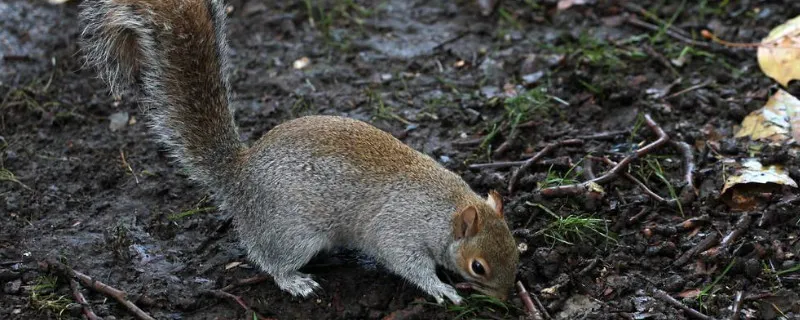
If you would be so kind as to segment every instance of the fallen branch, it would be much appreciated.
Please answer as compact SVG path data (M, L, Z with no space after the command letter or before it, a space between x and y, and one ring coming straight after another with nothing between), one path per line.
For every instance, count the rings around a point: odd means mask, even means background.
M687 306L679 301L675 299L665 292L659 289L654 289L653 292L654 297L682 310L690 316L697 319L706 320L712 320L713 318Z
M513 193L517 184L521 177L523 175L529 170L532 165L538 161L547 154L557 147L573 145L582 145L584 142L580 139L569 139L549 144L546 146L532 157L525 161L522 165L512 176L509 182L509 192Z
M43 269L56 271L72 279L75 279L85 286L113 298L125 307L138 318L144 320L154 320L154 318L136 306L134 303L127 299L128 293L110 286L87 275L74 270L66 265L57 261L51 259L39 264Z
M553 197L570 196L583 194L590 189L593 184L598 185L609 182L615 179L619 173L624 171L632 161L648 154L669 141L669 137L659 125L653 120L649 114L645 114L644 117L646 123L650 128L658 136L657 140L641 148L618 163L603 175L594 179L581 183L545 188L540 190L541 196Z
M517 281L516 284L519 296L522 301L526 311L526 319L537 320L543 319L542 315L536 307L531 299L531 295L530 295L521 281Z
M76 302L82 306L82 310L87 320L101 320L94 312L82 293L80 291L79 284L73 279L69 279L69 284Z

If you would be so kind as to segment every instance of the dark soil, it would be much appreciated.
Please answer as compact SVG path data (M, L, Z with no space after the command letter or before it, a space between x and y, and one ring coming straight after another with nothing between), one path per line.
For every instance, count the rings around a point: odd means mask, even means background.
M252 142L280 122L306 114L338 114L369 121L460 173L478 192L500 189L506 200L506 218L527 249L521 256L519 279L554 318L668 319L690 317L684 311L656 298L655 289L663 290L691 308L715 318L729 317L736 293L742 291L741 315L753 318L798 317L798 272L776 273L797 266L800 249L796 190L778 190L746 212L729 207L719 197L729 160L753 155L764 162L783 164L796 180L800 163L788 148L758 148L731 137L746 114L762 106L777 85L759 71L754 50L734 50L708 44L697 35L707 28L723 39L740 42L758 42L770 29L800 13L800 1L731 1L723 7L712 1L634 1L699 41L694 44L624 21L624 14L661 27L623 1L600 0L558 12L553 1L504 1L491 16L482 16L476 1L316 1L310 10L304 1L279 1L232 0L229 27L236 115L243 139ZM39 269L39 262L52 257L129 294L132 300L157 319L240 319L249 317L236 302L203 293L260 273L248 263L233 231L225 227L226 218L151 139L133 96L114 100L92 70L83 69L76 41L79 32L76 4L50 5L43 1L5 0L0 3L0 167L6 169L0 191L0 319L37 319L81 317L65 278ZM325 290L316 299L293 299L269 281L230 290L264 316L282 319L380 319L519 318L525 310L515 295L504 308L474 296L463 308L436 306L420 291L353 252L336 252L317 259L304 270L314 274ZM555 199L541 196L535 189L564 177L586 181L584 155L608 156L616 161L656 136L640 121L646 112L675 140L692 145L699 196L685 198L681 209L654 201L629 181L621 178L604 185L605 196L597 201L581 195ZM684 157L668 144L631 164L630 172L667 200L692 194L683 177ZM566 138L633 129L607 139L587 139L583 146L558 148L544 158L561 164L534 166L514 193L507 192L510 169L468 169L468 164L525 159L549 143ZM725 252L714 255L712 250L681 258L706 238L728 236L742 215L751 215L752 221ZM132 319L132 315L118 303L95 291L83 290L95 312L106 319ZM552 234L555 218L542 207L560 216L595 217L594 230L585 226ZM662 230L695 216L704 220L687 230ZM308 56L311 65L300 71L293 68L294 60ZM602 174L609 167L594 160L594 174Z

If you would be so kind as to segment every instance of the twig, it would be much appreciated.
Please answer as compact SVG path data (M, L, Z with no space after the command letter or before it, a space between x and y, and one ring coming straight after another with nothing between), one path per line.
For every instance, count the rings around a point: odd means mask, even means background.
M547 154L557 147L573 145L581 145L584 143L583 140L577 139L569 139L549 144L546 146L532 157L525 161L525 162L512 176L509 182L509 192L512 193L514 192L516 185L520 179L522 175L526 173L532 165L538 161Z
M664 28L664 33L669 36L680 41L687 43L693 46L704 48L710 48L711 46L709 43L696 41L685 36L675 31L671 28ZM630 16L624 21L630 24L636 26L653 31L660 31L663 29L660 27L641 20L634 16Z
M630 133L631 129L626 129L624 130L612 131L594 134L592 135L577 136L576 139L589 140L610 140L622 135Z
M670 99L692 91L700 89L705 87L708 86L714 82L708 81L706 81L701 83L687 88L664 97L664 100Z
M636 223L642 217L647 213L648 213L647 207L642 207L640 211L636 214L630 218L628 219L628 223L631 224Z
M261 276L257 276L240 280L232 284L230 284L219 290L220 291L229 291L237 287L242 286L254 284L263 282L271 279L271 277L269 276L263 275Z
M626 157L611 169L601 176L585 182L567 185L551 187L540 190L542 196L556 197L583 194L594 184L602 184L614 180L619 173L625 170L632 161L645 155L660 147L664 144L669 141L669 137L664 131L652 118L649 114L644 114L645 123L659 136L657 140L639 149L632 154Z
M682 203L686 203L691 202L698 193L698 190L694 183L694 172L696 167L692 150L692 147L688 143L681 141L670 141L670 144L680 152L683 158L684 166L684 178L686 186L690 192L681 196Z
M516 284L519 296L523 303L525 307L527 319L543 319L541 314L534 305L530 295L524 286L521 281L517 281Z
M742 296L743 298L743 291L737 291L732 305L731 307L732 311L732 313L729 319L732 320L737 320L740 318L740 314L743 301Z
M80 290L78 283L73 279L69 279L69 283L74 297L77 303L81 305L84 314L87 320L101 320L93 311L91 307Z
M483 142L484 138L473 138L475 139L453 141L451 144L455 147L468 147L480 145Z
M636 185L646 194L655 201L663 203L670 206L676 206L678 199L670 199L668 200L662 197L651 190L642 182L628 172L622 171L621 175ZM594 157L604 162L609 165L614 166L619 164L605 157L602 158Z
M247 304L243 299L239 296L234 295L221 290L208 290L207 293L216 297L226 299L231 299L234 301L249 313L248 315L248 319L254 318L262 320L274 320L271 318L267 318L262 316L255 311L250 307Z
M680 73L673 67L669 60L660 53L658 52L653 48L650 46L646 45L642 47L649 55L655 58L671 72L677 77L679 77ZM670 85L671 88L674 85Z
M524 161L500 161L488 163L482 163L472 164L467 167L470 169L499 169L518 166L524 165L527 162L523 160ZM544 166L548 167L552 165L558 167L558 166L569 167L571 166L570 159L567 157L560 157L562 158L548 159L539 161L534 164L536 166Z
M581 276L583 276L590 272L596 267L600 260L599 258L596 258L592 259L591 263L581 270L578 274L579 278Z
M583 163L584 163L583 168L583 174L587 180L591 180L597 177L594 175L593 162L592 157L586 157Z
M732 243L737 240L740 236L746 232L750 225L752 218L750 214L742 214L734 227L722 240L718 249L718 253L722 253L726 252Z
M127 170L127 171L131 173L135 180L136 184L139 184L139 182L138 178L130 165L126 160L125 155L122 149L120 149L120 156L122 164Z
M136 306L134 303L127 299L128 294L125 292L110 286L89 276L79 272L55 260L49 259L41 264L42 268L48 270L55 270L72 279L76 279L82 284L87 287L111 297L124 306L138 318L145 320L153 320L155 319Z
M709 224L711 220L709 215L706 214L701 216L688 219L676 225L668 226L657 226L649 227L644 230L645 235L650 236L654 233L668 236L676 234L680 232L692 230L701 226L705 224Z
M718 233L712 233L698 244L698 245L688 250L680 257L675 261L674 260L673 266L681 266L687 263L694 255L698 253L703 252L714 246L718 243L719 239Z
M706 320L713 320L713 318L687 306L669 295L665 292L659 289L654 289L653 292L654 297L667 303L677 308L681 309L690 316L697 319Z

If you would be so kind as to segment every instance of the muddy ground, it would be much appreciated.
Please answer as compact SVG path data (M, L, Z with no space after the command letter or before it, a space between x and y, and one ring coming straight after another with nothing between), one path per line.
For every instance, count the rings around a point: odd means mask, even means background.
M496 188L504 194L506 218L523 247L518 277L552 317L562 319L661 319L690 317L687 312L656 297L661 289L688 307L714 318L728 318L738 292L742 317L771 319L798 316L798 223L796 191L776 189L745 211L734 209L719 197L729 163L724 160L753 156L765 163L783 164L796 181L800 163L787 148L758 148L732 135L746 114L762 106L777 85L759 71L754 50L734 50L709 44L697 35L706 28L721 38L741 42L759 41L771 28L800 13L799 1L628 1L592 1L557 12L555 1L503 1L491 15L483 16L475 1L285 1L273 5L266 1L232 0L229 23L234 99L243 140L251 142L280 122L306 114L339 114L370 121L458 172L480 193ZM217 211L202 190L190 183L147 134L144 118L131 94L114 100L91 70L82 69L77 44L76 2L52 6L43 1L5 0L0 3L0 145L3 172L0 195L0 319L76 318L81 315L65 278L40 269L39 262L52 257L127 293L143 310L159 319L240 319L250 317L235 301L203 293L260 273L248 264L232 230L226 228L226 213ZM325 289L317 298L302 300L289 297L269 282L230 289L261 315L281 319L381 319L520 318L525 310L516 294L504 305L474 295L464 307L435 306L418 290L355 252L336 252L314 260L307 268ZM581 195L558 198L543 197L536 188L587 180L585 155L607 156L616 161L656 138L641 116L649 113L673 140L691 145L697 197L684 180L685 157L669 143L632 163L629 172L667 200L658 202L624 178L604 183L605 197L593 200ZM511 168L468 169L468 164L524 160L551 142L583 136L584 145L557 148L526 174L513 194L507 191ZM133 319L122 306L98 292L82 290L96 314L106 319ZM714 245L731 232L744 214L751 218L721 254ZM700 220L685 230L668 228L692 217ZM609 167L595 160L591 168L598 176ZM311 64L298 71L292 64L306 56ZM699 243L717 239L692 255ZM650 15L641 14L634 4L647 8ZM626 21L626 14L646 23ZM601 138L588 136L619 131ZM680 207L665 201L681 199Z

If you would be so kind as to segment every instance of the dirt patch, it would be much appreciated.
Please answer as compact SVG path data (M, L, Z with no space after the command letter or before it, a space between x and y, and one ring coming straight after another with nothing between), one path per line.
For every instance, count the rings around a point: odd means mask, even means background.
M732 211L718 196L727 170L724 158L738 159L754 153L746 143L728 138L747 113L762 106L774 84L759 72L754 52L680 41L660 27L654 30L624 20L627 14L659 27L623 1L600 1L558 12L553 1L503 1L492 16L483 17L475 1L290 1L267 5L260 1L232 0L229 23L236 115L243 140L252 142L280 122L306 114L337 114L369 121L460 173L477 191L506 190L513 169L503 168L468 169L468 164L524 160L550 142L584 136L584 145L557 148L520 180L516 193L506 193L506 217L526 250L521 257L519 278L554 318L686 318L683 310L657 297L653 289L663 290L690 308L714 317L727 317L739 291L743 313L759 319L799 314L797 271L799 250L796 190L787 190L746 213ZM80 317L65 279L39 270L37 262L58 257L72 267L127 292L146 311L158 319L229 319L245 317L245 311L234 302L203 293L260 273L248 264L233 232L225 228L226 213L217 211L151 139L132 97L113 98L91 70L82 70L76 41L79 31L76 3L58 6L22 0L0 2L0 150L4 177L0 184L0 318L16 319ZM303 270L314 274L325 290L316 298L299 300L289 297L268 282L232 290L262 315L282 319L380 319L518 318L523 313L521 300L513 298L504 306L475 295L461 308L430 305L423 293L355 252L335 252L318 258ZM642 113L650 113L673 140L690 144L696 167L694 174L699 193L680 207L656 202L625 178L603 185L607 195L598 201L578 196L555 199L540 196L536 188L587 180L585 155L608 156L616 161L656 137L642 121ZM640 5L690 37L706 27L725 39L752 43L800 10L800 1L774 1L756 6L746 1L721 6L703 1L639 1ZM684 190L684 159L678 149L666 147L632 163L629 172L666 199L678 198ZM682 259L702 242L725 237L746 214L753 216L727 254L711 255L705 250ZM83 291L96 313L107 319L132 317L125 309L98 293ZM763 162L784 164L794 179L800 179L798 161L787 149L765 149L755 153ZM293 62L306 56L311 61L307 69L292 69ZM599 175L609 167L595 160L594 172ZM598 139L589 136L614 131L621 132ZM693 217L692 228L675 227Z

